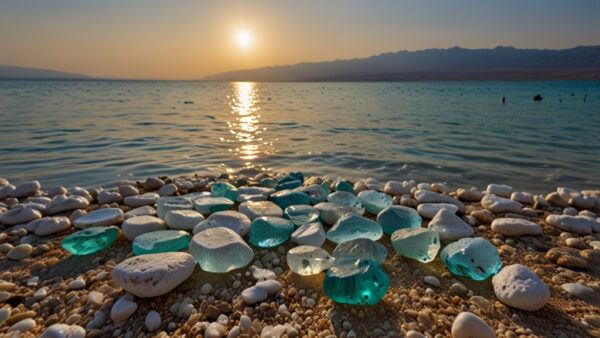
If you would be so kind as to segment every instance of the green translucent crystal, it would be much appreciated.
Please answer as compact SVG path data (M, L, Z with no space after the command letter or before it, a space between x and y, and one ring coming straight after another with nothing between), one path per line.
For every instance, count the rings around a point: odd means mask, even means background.
M233 185L227 182L221 181L214 183L211 187L211 197L223 197L228 199L234 202L237 200L238 192L237 188Z
M274 188L275 188L276 184L275 180L269 177L262 179L259 184L261 187Z
M288 189L293 189L302 186L302 181L301 181L295 177L290 175L284 177L277 181L275 188L278 191Z
M334 258L329 255L327 251L319 247L305 245L301 245L293 248L288 251L286 257L287 263L291 270L300 275L311 275L316 274L328 269L334 263Z
M403 206L393 205L382 210L377 216L377 222L382 226L383 230L387 235L392 235L397 229L412 228L421 228L422 218L415 209Z
M379 243L366 238L358 238L352 240L346 241L339 244L335 249L332 254L336 259L345 259L349 258L362 259L371 259L380 264L382 264L386 258L388 252L385 246Z
M325 183L321 183L320 185L324 190L326 192L326 196L330 194L331 192L331 190L329 186ZM325 201L325 200L326 199L322 200ZM319 201L318 203L320 203Z
M136 237L132 243L132 250L135 255L151 254L158 253L178 251L187 248L190 240L190 236L186 231L174 230L160 230L142 234Z
M392 246L399 255L417 260L426 263L430 262L434 260L440 248L440 241L437 231L426 228L407 228L403 229L400 229L394 232L391 237Z
M336 192L329 194L327 198L327 202L335 203L344 206L352 207L360 209L363 208L362 204L357 196L351 193L344 191L336 191Z
M463 238L449 244L441 251L441 260L453 274L468 277L474 280L483 280L493 275L499 271L502 266L502 262L499 253L495 246L485 239L481 237L475 238Z
M376 222L366 218L353 214L348 213L339 218L337 222L330 228L326 235L326 238L336 243L340 243L358 238L367 238L375 241L382 237L383 232L381 226Z
M267 248L278 246L288 240L295 229L294 223L286 219L277 217L266 217L260 217L254 220L251 224L249 234L249 240L251 244L258 247Z
M229 199L222 197L201 197L193 201L194 209L202 214L210 214L216 212L228 210L233 206L234 202Z
M270 200L276 204L284 210L289 206L294 205L310 205L310 200L309 196L305 193L297 191L287 190L281 190L270 195Z
M294 205L286 208L284 212L284 216L297 226L301 226L302 225L319 221L319 217L320 213L317 209L311 206L307 205Z
M384 273L378 263L369 259L347 259L345 260L336 260L327 273L323 283L323 289L326 295L336 302L360 305L375 305L386 293L390 283L388 276Z
M339 180L341 181L337 181L334 186L335 191L343 191L348 192L353 194L355 193L353 185L349 182L345 180Z
M393 201L392 197L384 193L373 190L366 190L359 193L358 197L367 212L376 215L384 209L392 205Z
M61 243L62 247L74 255L87 255L104 249L110 246L116 239L119 233L119 229L113 225L109 227L91 227L84 230L78 231L64 238Z

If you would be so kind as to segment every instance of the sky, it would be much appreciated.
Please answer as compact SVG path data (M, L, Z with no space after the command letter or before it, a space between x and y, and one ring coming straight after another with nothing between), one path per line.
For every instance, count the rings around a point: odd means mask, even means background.
M101 77L122 78L197 79L207 75L234 70L305 62L364 57L387 52L459 46L467 48L492 48L499 45L523 48L560 49L583 45L600 45L600 0L594 0L353 0L253 1L149 0L0 0L0 65L8 65L52 69ZM238 38L242 31L251 37L248 45L241 45Z

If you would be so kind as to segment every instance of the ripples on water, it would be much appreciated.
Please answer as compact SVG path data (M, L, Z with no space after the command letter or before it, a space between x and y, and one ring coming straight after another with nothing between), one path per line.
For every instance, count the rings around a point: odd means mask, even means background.
M218 172L252 166L278 170L301 170L308 174L327 174L352 178L371 176L384 180L413 178L418 181L446 182L452 187L483 187L490 182L506 183L535 192L548 191L559 185L581 188L600 188L600 82L419 82L397 83L229 83L122 81L0 81L0 175L16 182L36 178L45 185L92 186L154 175L175 175L196 172ZM532 97L539 92L545 99L534 103ZM501 103L502 96L506 96L506 105Z

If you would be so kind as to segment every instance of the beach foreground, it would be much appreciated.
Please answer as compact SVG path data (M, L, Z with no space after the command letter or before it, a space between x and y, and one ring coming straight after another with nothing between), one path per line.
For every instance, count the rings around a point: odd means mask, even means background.
M378 182L374 179L350 181L318 177L304 178L301 173L279 174L263 172L244 172L213 177L199 176L149 178L143 181L125 181L115 188L41 187L36 180L14 186L0 178L0 334L9 336L136 337L145 336L274 337L396 337L541 336L564 337L600 335L600 191L559 188L543 196L524 193L505 185L491 184L484 191L468 187L451 192L445 184L408 181ZM370 237L388 250L383 261L377 262L377 246L359 248L350 254L361 265L366 261L390 279L382 299L364 298L368 290L360 289L363 298L347 298L351 302L367 302L374 305L341 304L331 299L332 293L344 292L342 287L324 290L324 282L343 261L339 256L310 276L293 272L318 263L307 258L291 268L289 251L300 244L315 244L333 256L340 238ZM430 228L438 240L433 260L428 263L399 255L394 244L406 226L383 221L382 213L407 209L390 207L391 203L414 210L418 228ZM158 250L137 237L169 229L180 230L173 241L192 238L188 253L159 253L154 256L134 255L133 250ZM452 265L462 258L448 255L450 246L463 238L483 238L491 247L467 255L463 265ZM86 239L72 235L101 225L107 236L118 231L117 240L97 240L93 248L65 245ZM343 219L357 216L363 224L355 231L342 231ZM502 265L469 267L469 261L491 260L497 252ZM320 221L323 230L298 234L298 227ZM237 211L229 218L209 216L221 210ZM258 232L255 219L264 215L270 216L260 225L269 231ZM251 201L271 200L269 207L251 207ZM317 206L298 208L296 217L287 206L300 204ZM64 246L74 253L102 249L85 255L72 255ZM224 243L230 245L219 251L209 251ZM284 209L289 221L272 220L282 217ZM174 211L196 209L199 213ZM365 224L376 228L364 232Z

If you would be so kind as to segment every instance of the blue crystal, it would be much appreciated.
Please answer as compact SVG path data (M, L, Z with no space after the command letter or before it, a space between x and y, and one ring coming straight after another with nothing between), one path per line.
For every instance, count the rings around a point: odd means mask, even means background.
M290 221L286 219L277 217L265 217L260 217L254 220L251 224L249 234L249 242L255 246L264 248L268 248L277 246L287 241L292 233L294 232L295 228L294 224Z
M320 186L325 190L326 194L326 196L330 194L331 192L331 190L329 186L325 183L321 183ZM323 201L317 202L319 203L325 201L325 198ZM315 204L317 204L316 202Z
M358 238L367 238L375 241L382 237L382 227L376 222L366 218L354 214L348 213L341 217L337 221L326 234L326 238L336 243L340 243Z
M304 182L304 176L302 172L292 172L288 175L298 180L302 183Z
M64 238L61 242L62 247L74 255L85 255L93 253L109 247L116 239L119 233L119 229L113 225L109 227L91 227L84 230L78 231Z
M362 209L362 204L357 196L351 193L343 191L338 191L328 195L327 200L328 202L335 203L340 205Z
M235 186L227 182L221 181L214 183L211 187L211 197L223 197L228 199L234 202L237 201L238 192Z
M323 289L326 295L336 302L360 305L375 305L386 293L390 283L388 276L384 273L378 263L369 259L348 259L344 260L336 260L333 265L327 273L323 283Z
M421 228L422 219L418 212L411 208L407 207L394 205L382 210L377 216L377 222L382 226L383 230L387 235L392 235L397 229L412 228Z
M475 238L462 238L447 245L441 252L441 260L453 274L468 277L474 280L483 280L497 273L503 265L499 253L495 246L485 239L481 237Z
M285 210L288 206L295 205L310 205L310 200L309 196L305 193L297 191L287 190L281 190L270 195L270 200L276 204L281 208Z
M319 221L319 217L320 213L317 209L311 206L307 205L293 205L286 208L284 212L284 216L297 226L301 226L302 225Z
M197 199L193 200L194 209L202 214L210 214L216 212L228 210L233 206L234 202L229 199L222 197L202 197Z
M296 178L292 176L289 175L284 177L277 181L275 188L278 191L288 189L293 189L302 186L302 182Z
M384 209L392 205L393 201L392 197L384 193L373 190L366 190L359 193L358 197L364 207L365 207L366 211L374 215L376 215Z
M187 248L190 241L190 236L187 231L175 230L160 230L142 234L136 237L132 243L132 250L135 255L139 255L178 251Z
M337 181L334 186L335 191L343 191L355 194L354 188L352 184L349 181L345 180L339 180L341 181Z

